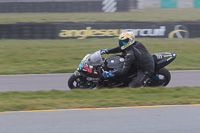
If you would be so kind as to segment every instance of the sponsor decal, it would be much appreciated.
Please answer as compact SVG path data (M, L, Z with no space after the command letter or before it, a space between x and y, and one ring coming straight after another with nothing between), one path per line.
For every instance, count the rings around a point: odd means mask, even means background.
M160 28L158 29L126 29L123 31L129 32L133 32L135 36L144 36L142 37L149 36L164 36L165 35L166 27L164 26L160 26Z
M59 34L59 37L76 37L78 39L84 39L88 37L95 37L110 36L119 36L120 33L123 32L123 29L92 29L92 27L86 27L86 29L84 30L61 30Z
M162 59L163 58L162 55L156 55L157 57L157 59Z
M65 37L69 38L72 37L76 37L78 39L84 39L88 37L110 37L117 37L123 32L132 32L136 35L134 36L140 36L144 37L151 36L163 36L165 35L166 27L164 26L160 26L160 28L156 29L92 29L92 27L86 27L86 29L80 30L61 30L59 34L59 37Z
M173 58L171 57L166 60L168 61L172 59Z
M120 60L119 58L120 62L124 62L124 58L120 58Z
M174 31L170 32L168 36L168 38L176 38L174 37L179 38L189 38L189 33L187 27L186 27L182 25L177 25L174 27Z
M112 60L111 59L111 63L114 63L116 61Z
M173 55L164 55L164 57L171 57Z
M189 32L187 27L183 25L175 25L173 31L167 30L166 26L161 26L157 28L135 29L92 29L92 27L86 27L85 29L77 30L60 30L59 37L64 38L70 38L85 39L89 37L118 37L121 33L126 32L133 32L135 36L140 37L156 37L180 38L189 38Z

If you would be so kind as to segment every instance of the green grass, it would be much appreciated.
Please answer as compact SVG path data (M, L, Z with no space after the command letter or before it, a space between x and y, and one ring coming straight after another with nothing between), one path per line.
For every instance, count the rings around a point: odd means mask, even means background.
M59 40L0 40L0 74L15 74L38 73L52 73L73 72L77 67L82 58L88 53L91 53L101 48L110 48L117 45L117 38L112 38L110 39L93 39L77 40L73 39ZM0 23L27 22L79 22L112 21L181 21L191 21L200 20L200 9L137 9L130 12L102 13L0 13ZM168 51L171 52L175 52L178 54L178 58L174 62L167 67L171 70L179 69L177 70L190 69L200 69L199 52L200 47L199 42L199 38L195 39L138 39L144 43L151 53L162 52Z
M195 21L200 20L200 9L196 8L198 9L143 9L131 10L131 12L126 12L106 13L0 13L0 23L4 23L23 22L86 22L91 21L89 22L102 21Z
M0 74L15 74L38 73L56 73L73 72L78 66L83 57L88 53L94 52L102 48L110 48L118 45L117 38L111 38L109 39L91 39L77 40L73 39L61 40L0 40ZM158 39L147 38L143 39L137 39L140 41L149 49L150 53L165 52L176 52L178 56L167 68L171 70L184 70L189 69L191 70L196 69L200 69L200 59L199 61L200 53L199 51L200 47L199 39Z
M183 87L167 88L159 87L157 88L140 88L134 89L130 88L116 89L88 90L59 91L55 90L49 91L23 92L0 92L0 111L36 110L45 109L63 109L72 108L111 107L145 105L181 104L200 104L200 87ZM75 39L57 40L0 40L0 74L15 74L38 73L54 73L73 72L77 67L81 60L87 53L91 53L100 49L101 48L110 48L118 45L117 38L112 38L108 39L89 39L79 40ZM144 10L133 10L130 12L102 13L0 13L0 23L31 22L84 22L107 21L150 21L154 22L161 21L200 21L200 9L146 9ZM171 70L200 69L200 51L200 39L161 39L143 38L145 39L137 39L146 45L151 53L164 52L175 52L178 54L177 59L168 66L167 68Z
M180 87L170 88L158 87L156 88L122 88L94 90L84 90L62 91L55 90L49 91L23 92L0 92L0 111L8 111L29 110L52 109L61 109L84 108L112 107L129 106L133 106L156 105L160 105L191 104L200 104L200 87Z

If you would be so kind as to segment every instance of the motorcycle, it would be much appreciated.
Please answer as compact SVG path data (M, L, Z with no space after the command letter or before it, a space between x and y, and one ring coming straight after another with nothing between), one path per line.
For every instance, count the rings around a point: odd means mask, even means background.
M108 71L122 67L124 62L124 57L121 55L114 55L110 56L107 58L102 57L100 50L95 52L91 54L88 54L83 58L76 71L71 76L68 81L68 85L70 89L95 89L104 88L123 87L127 87L130 82L134 78L137 76L137 68L131 68L128 73L123 75L106 78L103 77L102 74L104 71ZM156 53L152 54L152 56L155 62L155 70L152 76L145 81L142 85L142 86L146 87L167 86L171 79L171 75L170 72L164 67L166 66L173 61L176 57L176 53L170 52L165 52L163 53Z

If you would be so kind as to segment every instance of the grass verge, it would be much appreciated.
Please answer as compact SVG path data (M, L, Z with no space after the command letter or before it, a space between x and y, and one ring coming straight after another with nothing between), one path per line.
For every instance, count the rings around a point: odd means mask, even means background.
M102 48L110 48L118 45L118 39L114 38L110 38L106 39L92 39L76 40L72 39L62 40L0 40L0 74L16 74L39 73L58 73L73 72L77 68L79 64L82 59L86 54L94 52ZM167 68L171 70L188 70L200 69L200 59L199 61L200 53L199 51L200 47L199 42L199 38L195 39L158 39L146 38L136 39L140 41L149 49L150 53L167 52L174 52L178 54L177 59L170 64Z
M109 107L132 106L155 105L165 105L188 104L200 104L200 87L178 87L170 88L159 87L155 88L118 88L112 89L90 90L83 90L63 91L53 90L49 91L23 92L0 92L0 112L7 111L17 111L26 110L59 109L85 108Z
M23 22L86 22L91 21L89 22L102 21L151 21L155 22L160 21L196 21L200 20L200 9L196 8L197 9L141 9L131 10L131 12L125 12L105 13L0 13L0 23L4 23Z

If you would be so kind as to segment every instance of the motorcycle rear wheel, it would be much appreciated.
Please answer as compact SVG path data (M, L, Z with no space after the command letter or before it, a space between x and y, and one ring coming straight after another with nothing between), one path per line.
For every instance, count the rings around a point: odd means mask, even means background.
M145 86L153 87L160 86L167 86L169 83L171 79L171 75L169 71L165 68L163 68L159 70L154 73L146 82Z

